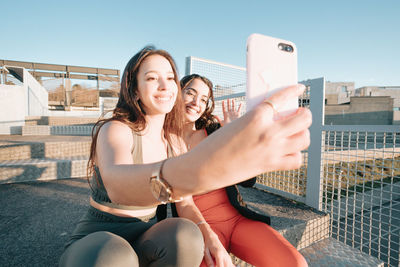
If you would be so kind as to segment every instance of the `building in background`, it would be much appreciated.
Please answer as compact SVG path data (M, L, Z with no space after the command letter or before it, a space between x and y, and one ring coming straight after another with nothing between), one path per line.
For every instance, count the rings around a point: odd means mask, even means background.
M325 104L328 105L338 105L348 103L350 102L350 97L354 96L355 94L355 89L354 82L331 82L327 81L325 84Z
M389 97L393 99L393 124L400 124L400 86L390 86L380 87L366 86L368 87L363 87L356 89L356 95L365 97L368 96L373 97L384 96Z
M400 124L400 113L399 109L400 105L400 87L363 87L354 89L354 83L333 83L327 82L325 96L326 96L325 109L325 124L342 125L389 125Z

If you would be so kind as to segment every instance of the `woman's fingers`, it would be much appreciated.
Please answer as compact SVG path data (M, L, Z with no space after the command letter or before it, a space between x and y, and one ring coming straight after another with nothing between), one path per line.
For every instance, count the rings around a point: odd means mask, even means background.
M282 148L280 150L280 155L283 157L289 154L296 153L303 150L307 149L310 143L310 136L308 128L292 136L285 138L285 140L280 144L282 144Z
M215 263L216 267L218 267L225 266L223 257L220 256L222 255L216 255L215 259Z
M297 85L290 86L283 89L275 93L268 98L268 100L269 100L276 104L278 106L275 108L279 109L280 106L284 104L289 100L296 97L300 96L304 91L305 90L305 86L301 84L297 84Z
M207 246L204 251L204 259L208 267L214 267L215 265L214 266L214 261L208 248Z
M239 105L237 110L236 111L235 104L235 100L233 99L227 99L225 104L225 100L222 101L222 110L224 118L223 124L225 124L229 123L239 117L239 113L242 105L241 104Z
M259 106L275 112L289 100L296 97L300 96L304 91L305 90L305 86L301 84L297 84L297 85L290 86L279 91L270 96L267 100L269 101L266 101L262 102Z
M310 144L310 133L308 129L306 129L288 138L288 146L293 148L296 151L300 151L304 150L308 148Z
M226 110L225 101L222 101L222 110L224 115L224 117L227 111Z
M286 155L287 156L282 157L282 159L280 163L282 165L276 167L278 167L277 171L278 170L288 170L299 169L301 166L303 161L302 158L303 157L300 151L298 151L298 152Z
M222 253L218 253L215 257L215 259L216 267L230 267L232 266L232 262L231 258L227 252L225 251Z
M237 113L240 114L241 106L242 108L242 103L240 103L237 110Z
M312 123L312 115L309 109L305 108L299 108L295 113L282 119L276 122L279 128L278 130L279 132L282 136L291 136L296 134L310 127Z

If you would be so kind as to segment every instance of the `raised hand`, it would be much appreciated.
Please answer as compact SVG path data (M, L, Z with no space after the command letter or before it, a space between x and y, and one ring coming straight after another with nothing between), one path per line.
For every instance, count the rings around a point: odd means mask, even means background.
M221 126L223 126L228 123L238 118L240 114L240 111L242 106L241 102L236 110L235 104L235 100L233 99L227 99L225 105L225 101L222 101L222 108L224 119L221 121L220 119Z

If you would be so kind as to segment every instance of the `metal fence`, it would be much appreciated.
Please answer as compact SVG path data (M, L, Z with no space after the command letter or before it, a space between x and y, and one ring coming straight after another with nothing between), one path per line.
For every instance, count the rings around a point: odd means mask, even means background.
M353 126L325 126L323 133L325 140L325 147L322 156L321 168L323 171L322 182L322 210L331 215L330 230L332 236L345 243L364 252L380 259L390 266L399 266L400 195L400 133L398 128L381 126L376 129L366 126L361 127Z
M399 258L400 250L399 246L400 224L400 127L391 125L367 126L345 125L324 125L325 83L324 78L302 81L308 89L300 99L299 104L310 108L313 114L313 124L310 129L311 143L307 151L303 151L303 166L297 170L266 173L257 177L258 185L283 196L303 202L312 207L330 214L330 235L339 240L370 255L377 257L388 266L400 266ZM193 57L188 57L186 63L186 74L197 73L208 77L217 85L224 81L224 86L217 87L216 102L217 102L215 114L220 115L220 102L225 99L232 98L245 104L245 69L225 64ZM244 86L234 87L237 83Z
M203 75L211 80L214 86L213 91L215 102L215 109L214 114L222 118L222 100L228 99L234 99L237 104L242 104L241 114L245 112L246 69L242 67L212 61L195 57L186 57L186 75L195 73Z

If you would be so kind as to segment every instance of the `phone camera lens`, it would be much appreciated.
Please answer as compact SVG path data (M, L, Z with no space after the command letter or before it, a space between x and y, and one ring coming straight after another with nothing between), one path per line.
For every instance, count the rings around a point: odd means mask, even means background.
M293 47L291 45L283 43L279 43L278 46L279 49L285 52L290 52L290 53L294 51Z

